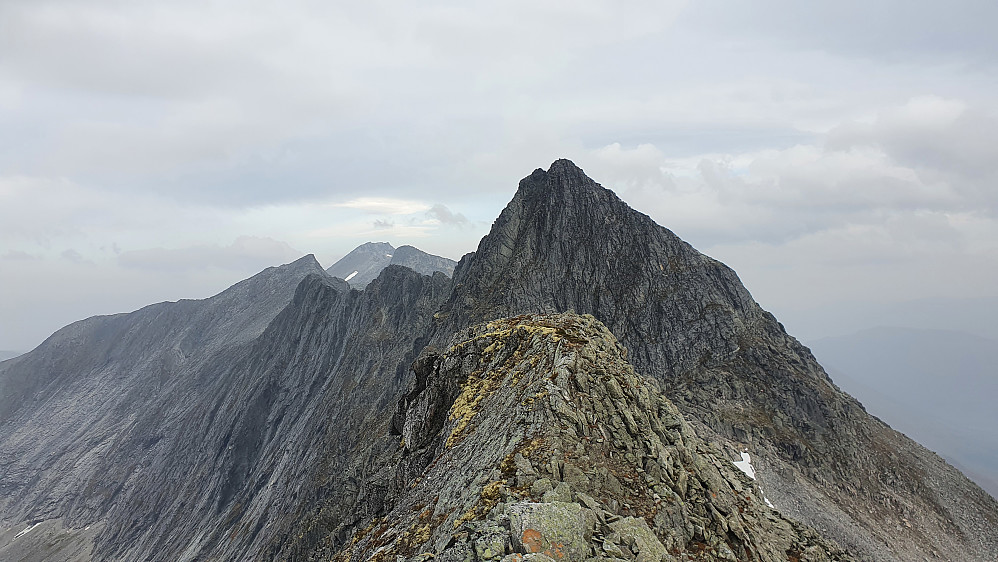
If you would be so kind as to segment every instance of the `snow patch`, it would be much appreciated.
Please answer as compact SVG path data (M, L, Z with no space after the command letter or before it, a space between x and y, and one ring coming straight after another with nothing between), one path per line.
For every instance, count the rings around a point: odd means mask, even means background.
M393 254L386 254L385 253L386 257L391 258L393 257Z
M15 540L29 532L42 523L40 522L39 522L24 529L14 536L12 540Z
M742 461L735 461L733 464L743 472L751 479L756 480L756 472L751 463L750 455L746 450L740 453ZM759 486L759 490L763 495L764 502L771 508L776 509L775 507L765 495L761 486Z
M359 272L358 271L354 271L343 280L348 281L357 275L358 275Z
M742 452L741 455L742 460L733 463L736 467L743 471L748 477L754 480L756 477L754 468L751 463L751 459L748 452Z

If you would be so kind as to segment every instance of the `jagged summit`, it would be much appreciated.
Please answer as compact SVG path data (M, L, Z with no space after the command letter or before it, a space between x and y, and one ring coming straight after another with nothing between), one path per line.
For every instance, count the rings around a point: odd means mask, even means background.
M587 176L584 171L570 160L566 159L558 159L551 164L547 171L541 168L532 171L531 175L521 180L519 187L520 190L543 186L552 191L581 191L601 187L597 183Z
M755 321L764 314L730 268L700 253L669 230L654 223L647 215L634 210L609 190L594 182L569 160L557 160L547 172L540 169L521 181L515 196L497 218L490 233L482 239L476 252L464 258L454 274L458 285L447 305L447 316L440 334L449 334L461 326L504 315L573 311L593 314L614 331L622 341L641 340L664 344L654 349L632 345L633 360L640 370L654 364L667 367L671 374L683 373L707 360L731 355L737 347L734 335L737 325ZM679 333L673 327L679 321L688 327ZM693 338L690 334L703 334L705 338Z
M663 382L668 395L707 439L725 442L732 452L751 447L773 501L787 514L822 529L865 559L911 559L946 548L980 557L998 550L998 535L978 530L998 523L996 502L941 460L867 414L859 403L835 387L808 349L786 333L781 323L757 304L732 269L702 254L589 178L571 162L562 160L523 179L516 193L474 253L463 258L455 273L455 289L438 316L431 345L440 350L449 335L465 326L503 316L574 311L592 315L608 327L629 352L628 359L640 371ZM886 530L882 521L894 521L904 532Z

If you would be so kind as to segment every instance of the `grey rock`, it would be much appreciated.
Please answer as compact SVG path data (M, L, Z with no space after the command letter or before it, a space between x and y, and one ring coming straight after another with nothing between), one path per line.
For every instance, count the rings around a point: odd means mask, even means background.
M553 489L553 484L549 478L542 478L533 482L533 483L530 487L531 496L542 496L545 494L550 493Z
M542 495L542 502L561 502L563 503L572 502L572 492L570 486L565 482L559 482L554 489L547 492Z
M610 529L619 536L623 544L629 547L636 555L637 562L660 562L667 554L666 549L648 526L645 520L633 517L626 517L609 524Z
M462 381L442 427L410 420L427 415L418 398L408 393L403 399L402 425L425 428L426 434L412 438L433 453L428 465L416 451L404 449L394 471L403 481L386 495L384 515L375 520L375 531L356 531L343 551L324 553L352 560L391 555L409 556L412 549L436 548L437 555L459 560L457 552L481 551L481 556L495 556L499 549L482 547L502 543L495 530L504 529L512 548L522 554L539 552L558 560L582 560L599 555L645 560L670 559L669 550L689 556L724 556L733 551L751 553L752 560L785 561L787 552L821 551L815 560L853 560L841 548L765 507L760 495L732 464L717 456L720 450L701 441L653 380L638 375L624 359L625 352L610 332L594 318L567 314L517 317L497 320L457 333L444 350L425 353L439 369L421 393L442 395L429 384L448 385L454 380ZM572 473L571 467L592 469L593 474L613 475L618 487L593 486L592 493L575 493L582 503L554 500L553 493L573 497L566 481L552 490L550 478L539 479L528 489L518 487L518 473ZM598 426L629 416L634 427L622 433L618 444L588 439L562 420L566 409ZM675 467L675 474L689 475L690 482L683 496L672 495L669 503L656 499L654 490L673 486L666 470L657 478L644 478L630 459L654 458ZM601 392L611 377L624 392L620 400ZM547 503L519 500L540 490L543 486ZM670 419L677 438L669 438L660 420ZM550 377L554 365L562 365L564 377ZM415 529L422 529L418 546L410 543ZM424 467L416 480L410 480L415 465ZM650 528L647 519L668 523ZM618 546L606 551L607 541Z
M553 502L551 503L520 503L509 507L510 529L514 542L514 548L520 553L541 553L552 558L572 560L584 558L590 549L589 541L591 537L590 523L581 505L573 503Z

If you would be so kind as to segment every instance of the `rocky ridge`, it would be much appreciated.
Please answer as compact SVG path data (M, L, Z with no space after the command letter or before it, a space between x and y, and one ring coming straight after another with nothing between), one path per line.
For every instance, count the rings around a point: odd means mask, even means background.
M455 290L437 315L431 346L441 346L446 337L465 326L503 316L571 311L590 314L602 321L629 351L629 359L638 371L660 381L671 399L704 439L722 443L731 459L746 447L762 469L759 476L774 502L785 513L823 531L867 560L918 560L959 555L989 561L998 554L998 502L934 454L867 414L858 402L838 389L811 354L753 299L731 268L702 254L592 180L570 161L561 160L522 179L517 192L474 253L464 257L455 270Z
M756 484L712 446L697 438L681 414L652 381L637 374L625 359L627 352L604 326L590 316L559 314L499 319L458 333L445 353L424 355L415 365L416 382L399 404L392 431L400 435L402 452L391 480L385 513L354 533L346 547L334 555L333 560L430 560L440 561L585 560L595 561L748 560L853 560L839 547L766 506Z

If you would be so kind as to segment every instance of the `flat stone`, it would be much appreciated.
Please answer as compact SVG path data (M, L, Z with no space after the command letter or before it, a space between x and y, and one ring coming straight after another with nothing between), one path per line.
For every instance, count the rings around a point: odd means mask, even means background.
M580 504L563 502L541 503L521 502L510 506L507 510L510 518L510 527L514 549L525 554L542 553L556 560L583 560L589 552L589 543L595 521L591 511L583 508Z
M609 524L610 528L620 535L622 541L629 546L636 552L636 562L659 562L667 555L667 551L643 518L625 517Z

